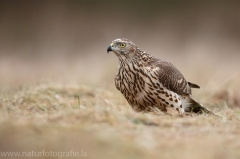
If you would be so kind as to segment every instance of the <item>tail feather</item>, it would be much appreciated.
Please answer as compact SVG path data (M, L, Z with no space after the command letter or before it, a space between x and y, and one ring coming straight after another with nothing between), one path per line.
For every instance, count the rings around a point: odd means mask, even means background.
M209 110L204 106L194 100L193 99L194 103L193 102L191 108L191 112L192 112L200 114L205 114L203 113L208 114L216 115L214 113Z
M185 112L193 112L199 114L206 114L215 115L214 113L207 109L207 108L196 101L189 96L185 97L184 96L182 102Z

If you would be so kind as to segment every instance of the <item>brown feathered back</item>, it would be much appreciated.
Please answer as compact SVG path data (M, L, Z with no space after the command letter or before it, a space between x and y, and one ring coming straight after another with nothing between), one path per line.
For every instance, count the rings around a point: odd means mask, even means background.
M159 68L158 75L160 83L162 83L163 86L169 90L179 94L180 95L186 94L185 95L191 94L191 88L188 83L185 79L183 75L181 73L174 65L167 61L154 58L149 64L150 65L154 67L158 67Z

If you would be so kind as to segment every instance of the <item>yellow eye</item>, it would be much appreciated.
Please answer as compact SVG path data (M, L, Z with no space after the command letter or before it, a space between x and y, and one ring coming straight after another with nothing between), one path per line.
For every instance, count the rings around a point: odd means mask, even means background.
M120 42L120 47L124 48L126 45L127 44L121 43Z

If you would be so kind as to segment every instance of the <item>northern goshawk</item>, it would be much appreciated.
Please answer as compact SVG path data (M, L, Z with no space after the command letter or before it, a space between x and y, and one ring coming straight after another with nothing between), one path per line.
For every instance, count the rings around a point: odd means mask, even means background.
M128 102L132 107L136 111L151 112L155 112L160 110L162 112L168 113L169 108L182 115L188 112L192 112L199 113L203 112L213 114L203 106L194 100L191 96L191 88L200 88L199 86L193 83L186 81L184 77L178 69L174 65L169 62L164 60L158 59L142 50L131 41L125 38L121 38L113 41L107 49L107 52L113 51L118 58L119 62L118 72L115 78L115 83L116 87L124 96Z

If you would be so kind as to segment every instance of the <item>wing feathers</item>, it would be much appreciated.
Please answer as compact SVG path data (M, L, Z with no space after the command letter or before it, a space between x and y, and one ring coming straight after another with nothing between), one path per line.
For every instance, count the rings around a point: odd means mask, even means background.
M181 73L174 65L169 62L162 60L157 59L153 59L153 61L148 64L159 68L158 74L158 78L160 82L163 86L171 91L172 91L179 94L180 95L184 94L186 95L191 94L191 86L192 84L193 88L197 87L197 85L191 83L189 86L189 84Z

